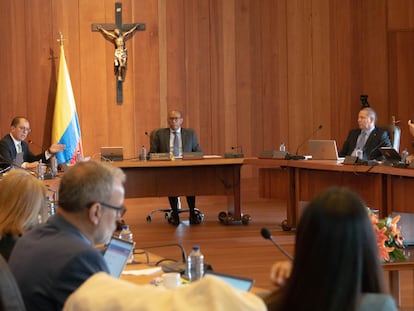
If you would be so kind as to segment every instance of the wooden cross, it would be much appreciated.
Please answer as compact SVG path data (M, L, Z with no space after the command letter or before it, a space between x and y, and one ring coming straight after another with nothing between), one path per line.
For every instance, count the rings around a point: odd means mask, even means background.
M114 69L116 77L117 104L122 104L123 100L123 84L125 77L127 65L127 51L125 41L134 34L135 31L141 31L145 30L146 25L142 23L126 24L122 24L122 3L118 2L115 5L115 24L98 24L96 23L92 24L92 32L100 32L104 35L106 39L111 41L115 44L114 61Z

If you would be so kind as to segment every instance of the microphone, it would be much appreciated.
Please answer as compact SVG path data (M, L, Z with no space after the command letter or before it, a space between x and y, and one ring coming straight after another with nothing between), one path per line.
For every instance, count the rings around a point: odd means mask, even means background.
M143 247L139 248L144 250L149 249L155 248L172 247L177 247L181 250L182 262L185 263L186 263L187 259L187 255L185 250L183 246L181 244L177 243L171 243L169 244L153 245L145 247Z
M186 269L187 255L185 250L181 244L177 243L172 243L170 244L153 245L151 246L143 247L139 248L145 251L145 250L153 248L172 247L178 247L181 251L182 261L180 262L167 258L162 259L158 261L157 261L155 265L158 266L162 263L161 267L164 272L178 272L182 274L185 273ZM168 263L162 264L164 261L168 261Z
M266 228L264 226L261 230L261 234L264 239L266 239L270 240L273 244L275 246L278 248L280 252L282 252L285 256L291 260L293 260L293 256L291 255L277 243L275 241L273 238L271 232Z
M314 136L316 132L317 132L323 128L323 126L321 123L308 137L299 144L296 150L295 156L290 157L294 160L299 159L304 159L304 157L302 156L298 156L298 153L300 149L308 140ZM296 155L296 159L295 157Z

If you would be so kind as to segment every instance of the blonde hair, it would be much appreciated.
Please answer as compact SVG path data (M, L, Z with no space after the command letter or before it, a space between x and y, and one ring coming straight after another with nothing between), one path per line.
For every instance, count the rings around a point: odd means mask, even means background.
M43 182L37 179L27 171L20 169L15 169L6 174L0 181L0 236L5 234L20 235L38 223L38 216L41 209L46 203L46 199L47 189Z

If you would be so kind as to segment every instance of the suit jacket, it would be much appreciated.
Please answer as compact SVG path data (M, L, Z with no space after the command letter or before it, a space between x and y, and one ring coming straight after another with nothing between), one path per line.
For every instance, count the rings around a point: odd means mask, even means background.
M151 133L150 138L150 153L166 153L170 152L170 128L160 128L162 129L155 130ZM182 146L183 152L202 152L201 148L198 142L197 136L194 130L186 128L181 128L181 132Z
M7 135L3 137L0 141L0 162L5 162L8 164L6 165L3 163L2 167L8 166L10 164L14 162L16 158L17 152L14 142L9 133ZM23 162L32 162L42 160L42 162L46 163L46 160L44 152L38 155L34 155L29 149L28 144L24 141L21 142L23 157Z
M57 213L49 218L47 222L32 229L19 238L16 243L9 259L9 266L15 277L21 291L27 311L44 310L42 311L61 310L68 296L75 290L87 279L94 274L101 271L110 273L103 256L79 230Z
M364 159L369 160L377 159L378 160L384 160L384 158L379 150L381 146L382 147L391 147L392 145L387 131L383 129L375 127L369 136L363 149L363 155ZM357 140L361 132L359 128L350 131L340 153L340 156L343 157L351 155L356 146Z

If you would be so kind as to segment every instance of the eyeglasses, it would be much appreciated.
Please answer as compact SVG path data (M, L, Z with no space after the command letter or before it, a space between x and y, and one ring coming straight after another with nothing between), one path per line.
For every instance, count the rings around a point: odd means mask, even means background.
M114 206L106 203L101 202L97 202L100 203L102 206L107 207L116 210L117 216L118 217L123 217L127 210L127 208L123 205L122 205L119 207Z
M21 131L25 131L29 133L31 132L31 129L23 126L18 126L18 127Z
M169 117L168 119L171 121L177 121L183 118L181 117Z

